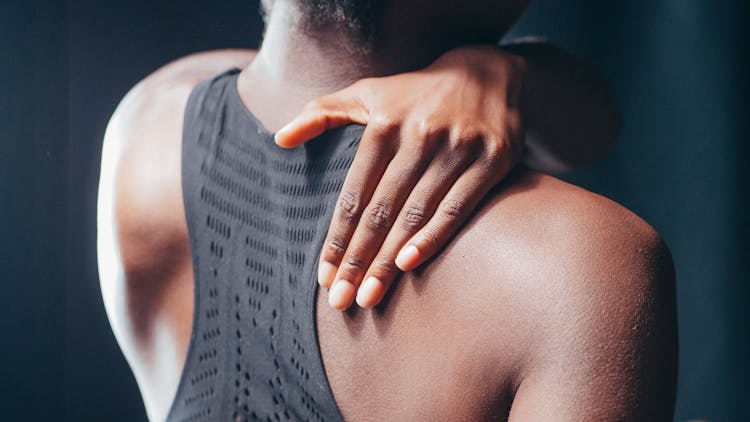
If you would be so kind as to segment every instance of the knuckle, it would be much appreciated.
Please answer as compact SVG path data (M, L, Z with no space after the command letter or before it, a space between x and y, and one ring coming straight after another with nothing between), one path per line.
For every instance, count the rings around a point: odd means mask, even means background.
M464 200L456 198L446 198L440 203L439 210L442 215L452 220L457 218L462 215L466 208L466 204Z
M420 239L423 245L434 250L438 248L440 243L439 241L439 237L436 230L432 227L427 226L423 229L420 236Z
M437 142L445 136L448 128L441 122L440 118L433 116L427 116L429 117L424 117L415 121L412 126L411 132L415 138L427 144L431 144Z
M426 220L426 215L425 208L421 206L417 205L408 205L402 213L402 217L401 219L403 228L410 231L414 229L421 227L425 224Z
M400 126L399 120L389 115L382 113L375 113L370 119L368 124L374 132L376 137L385 138L390 138L399 130Z
M325 243L324 252L325 256L337 260L341 258L346 251L346 247L345 243L338 239L330 239Z
M391 211L390 206L384 203L377 203L369 208L366 214L366 220L369 228L378 231L386 230L390 225L390 217Z
M475 126L467 125L456 125L453 129L451 139L451 147L454 151L461 152L468 152L474 150L484 143L486 137L481 129Z
M431 140L435 138L435 135L438 130L439 126L435 118L431 117L427 117L416 120L413 125L412 131L417 138L423 140Z
M361 257L354 255L348 255L343 259L342 266L344 270L349 271L364 272L367 268L365 261Z
M371 269L376 275L381 277L392 274L396 273L401 270L396 266L394 259L389 257L383 256L379 256L372 261Z
M358 219L360 206L360 202L358 195L351 191L345 191L340 195L339 202L339 216L345 223L354 223Z
M482 157L482 161L489 166L494 166L499 162L504 159L508 151L508 143L507 138L499 136L490 136L487 140Z
M465 117L461 116L454 119L452 126L452 130L455 135L460 138L467 139L472 139L479 136L481 127L481 122L477 122L476 119L472 119Z

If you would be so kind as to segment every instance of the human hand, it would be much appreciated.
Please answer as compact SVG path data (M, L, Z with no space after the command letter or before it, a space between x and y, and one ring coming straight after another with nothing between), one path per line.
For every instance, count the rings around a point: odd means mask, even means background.
M335 308L345 310L356 300L361 307L369 308L378 304L400 272L414 269L438 252L465 221L489 190L505 177L523 154L523 128L520 104L526 68L524 60L493 46L459 48L446 53L425 69L393 76L363 79L340 91L314 100L292 121L275 135L279 146L291 148L307 142L329 129L352 123L367 125L339 197L319 261L318 283L329 289L329 304Z

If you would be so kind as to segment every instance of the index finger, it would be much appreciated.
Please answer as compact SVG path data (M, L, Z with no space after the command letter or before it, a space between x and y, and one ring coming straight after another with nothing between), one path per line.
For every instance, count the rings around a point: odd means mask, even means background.
M374 132L384 130L369 124L365 129L361 141L339 195L319 260L318 275L318 280L322 287L328 288L331 284L357 225L362 211L369 202L378 183L395 153L394 149L381 142L373 142ZM394 131L387 132L392 135Z
M314 138L331 129L353 123L367 125L370 111L361 99L365 92L364 84L360 81L340 91L314 100L308 103L300 114L275 134L275 142L280 146L286 148L292 148L302 144Z

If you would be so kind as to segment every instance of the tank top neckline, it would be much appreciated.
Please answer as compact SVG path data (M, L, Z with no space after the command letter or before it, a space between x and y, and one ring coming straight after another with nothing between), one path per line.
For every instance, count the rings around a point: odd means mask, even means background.
M259 135L265 138L273 140L275 133L266 128L266 127L260 120L249 108L242 99L241 95L240 95L238 86L241 69L237 67L233 67L226 72L230 75L229 88L229 95L235 106L242 110L242 112L256 129Z
M242 70L237 67L232 67L225 72L229 77L229 98L234 104L234 106L241 110L249 124L256 129L258 135L262 136L264 141L274 142L275 132L270 131L264 124L250 109L243 100L239 92L239 76ZM325 134L319 136L311 140L299 147L289 149L280 147L274 149L282 153L295 150L299 148L303 148L307 145L311 145L321 141L325 142L326 135L336 132L341 132L335 137L340 138L361 134L363 126L359 124L354 123L327 130Z

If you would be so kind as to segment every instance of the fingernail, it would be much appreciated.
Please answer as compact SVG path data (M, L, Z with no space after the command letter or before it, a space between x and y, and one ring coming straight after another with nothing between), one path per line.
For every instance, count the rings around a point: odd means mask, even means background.
M356 301L358 305L364 308L368 308L373 306L373 300L379 295L382 288L382 283L377 278L373 276L369 276L361 285L357 293Z
M274 141L278 144L280 139L281 139L287 135L291 128L293 122L291 122L286 125L277 131L274 135Z
M354 285L348 281L339 278L333 285L329 293L329 305L340 310L346 309L351 304L352 298L356 294L356 289Z
M287 129L285 128L287 127L283 127L274 134L274 141L278 143L279 139L284 136Z
M395 261L396 265L403 271L408 271L415 267L418 261L420 255L418 249L413 245L408 245L400 251Z
M329 288L335 276L337 271L337 267L330 263L326 261L319 264L318 273L318 282L321 286L325 288Z

